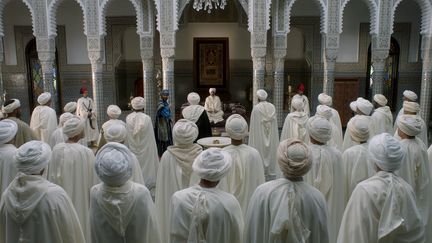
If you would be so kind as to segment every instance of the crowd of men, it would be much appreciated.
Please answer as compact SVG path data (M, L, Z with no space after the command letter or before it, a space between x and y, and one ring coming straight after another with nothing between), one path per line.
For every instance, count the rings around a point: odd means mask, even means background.
M136 96L131 102L132 111L123 122L120 118L122 111L117 105L110 105L106 111L110 119L102 125L99 132L93 109L94 105L85 88L80 91L84 95L76 102L67 103L58 121L55 111L50 107L51 95L43 92L38 98L39 105L33 110L30 125L20 120L20 102L16 99L6 101L2 108L3 117L0 126L0 243L13 242L114 243L243 243L316 243L432 242L432 180L431 176L432 148L428 149L427 126L421 115L416 93L407 90L403 94L403 107L393 123L393 117L385 96L378 94L373 97L372 103L361 97L349 104L353 112L344 135L338 111L332 108L332 98L324 93L319 95L315 116L310 116L309 100L303 93L304 87L300 87L298 94L291 99L290 113L286 116L280 137L274 105L267 101L267 92L261 89L257 91L258 103L253 107L249 122L240 114L233 114L225 121L225 131L231 139L231 146L205 149L196 143L198 138L211 136L210 124L220 123L222 118L221 102L212 88L204 106L200 105L200 95L191 92L187 97L190 105L182 110L183 118L173 124L171 111L167 101L169 93L163 89L154 121L145 111L145 98Z

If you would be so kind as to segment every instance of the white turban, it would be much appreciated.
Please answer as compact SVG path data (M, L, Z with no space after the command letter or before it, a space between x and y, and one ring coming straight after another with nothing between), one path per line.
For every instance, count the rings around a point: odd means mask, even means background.
M312 157L309 150L308 146L301 141L296 139L288 139L281 142L278 148L277 153L277 157L279 166L282 172L286 177L291 178L300 177L307 173L311 167L312 161Z
M374 108L372 103L369 101L365 99L360 97L361 98L358 98L356 102L357 108L359 110L365 115L369 116Z
M21 172L29 175L34 174L39 174L48 164L51 158L52 151L49 145L43 142L35 140L26 143L19 147L15 154L14 158L17 169Z
M352 101L351 103L350 101L349 107L350 105L350 109L354 112L357 112L357 105L356 101Z
M95 169L96 173L101 180L107 185L116 187L121 186L127 182L131 178L132 174L133 158L131 151L125 146L119 143L111 142L103 146L99 151L96 156L95 165Z
M316 110L316 114L325 118L325 119L330 120L332 116L333 115L332 110L329 106L325 105L318 105Z
M397 125L400 130L404 133L409 136L417 136L422 130L422 121L418 116L414 115L402 115L398 118L397 123Z
M403 93L403 96L407 99L411 101L416 101L418 97L414 92L409 90L405 90Z
M326 119L320 116L314 116L309 119L307 123L307 126L310 137L311 137L315 140L322 143L325 143L331 139L332 131L332 127L330 122Z
M64 112L75 113L75 112L77 108L77 102L68 102L64 107Z
M133 109L136 110L143 110L145 107L145 99L142 97L134 97L136 98L132 99L131 104Z
M417 114L420 110L420 106L417 102L405 101L403 103L403 108L405 113L405 111L408 112L415 113Z
M374 98L373 98L376 103L377 103L381 106L386 106L388 102L388 101L384 95L380 94L378 94L374 95Z
M176 122L173 128L173 139L175 144L178 145L185 145L192 144L197 138L199 133L198 128L196 124L186 119L180 119L180 120Z
M63 125L62 129L64 134L69 138L75 137L76 136L83 132L85 126L84 121L80 118L76 116L74 116L67 120Z
M187 99L188 103L191 105L198 105L200 101L200 97L199 94L195 93L196 92L192 92L188 94Z
M324 93L322 93L318 95L318 100L320 104L330 106L332 105L332 97Z
M117 119L121 114L121 109L116 105L109 105L107 109L107 115L112 119Z
M104 131L104 137L107 142L113 142L122 143L126 141L127 135L127 130L125 126L121 124L112 124L105 130Z
M304 111L304 109L305 103L304 103L302 98L293 97L291 101L291 106L297 111Z
M14 139L18 129L18 127L15 121L9 119L5 119L0 121L0 144L5 144L9 142Z
M210 95L212 92L216 93L216 88L210 88L209 91Z
M2 108L2 112L7 114L11 113L16 109L21 107L20 101L17 99L11 99L14 101L6 106L3 106Z
M45 92L41 94L40 94L37 99L37 100L40 105L44 105L50 101L51 99L51 94L49 92Z
M372 138L369 143L368 150L368 157L369 161L375 163L380 169L384 171L391 172L398 170L400 166L402 160L406 152L401 143L394 137L387 133L384 133L377 135Z
M60 114L59 121L59 127L63 127L64 123L71 118L75 117L75 115L73 115L73 114L69 112L67 112L63 113L61 116Z
M194 172L201 178L209 181L216 182L221 180L229 171L231 167L232 159L228 152L223 151L219 148L209 148L201 153L195 160L192 166Z
M360 143L360 142L364 142L368 140L369 138L369 129L370 121L367 117L363 116L356 116L351 119L350 120L347 125L347 129L352 139L353 140Z
M228 134L230 138L237 140L243 140L248 134L248 125L246 121L241 115L237 114L232 114L226 121L225 129Z
M256 93L258 98L262 101L265 101L267 99L268 95L266 91L262 89L258 89Z

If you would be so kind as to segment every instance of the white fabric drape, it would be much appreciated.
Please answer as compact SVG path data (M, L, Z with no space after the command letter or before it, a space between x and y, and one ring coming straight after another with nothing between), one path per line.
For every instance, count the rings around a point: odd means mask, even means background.
M285 119L281 135L280 141L286 140L286 139L291 138L300 139L298 140L305 142L303 143L308 143L309 141L309 137L306 126L309 117L308 117L307 113L295 111L296 112L290 113L289 113Z
M43 105L39 105L41 106L38 106L34 109L32 114L30 123L30 127L34 132L37 138L46 143L49 143L50 138L52 133L57 127L57 118L55 110L48 106Z
M97 141L99 135L99 131L96 116L94 115L95 105L92 99L88 97L82 97L78 99L77 104L76 115L82 118L85 122L85 138L86 142ZM88 119L92 119L92 123L93 129L90 125L90 120ZM89 118L90 108L92 113L91 118Z
M204 107L207 112L210 122L216 123L220 122L224 120L223 117L222 104L220 98L217 96L211 96L211 95L206 98Z
M1 200L1 195L9 185L15 177L17 173L17 169L14 163L14 156L17 150L17 149L14 145L10 144L4 144L0 145L0 198Z
M391 111L389 107L385 106L386 107L381 107L377 108L371 116L371 126L370 137L383 133L387 133L392 134L393 130L393 116Z

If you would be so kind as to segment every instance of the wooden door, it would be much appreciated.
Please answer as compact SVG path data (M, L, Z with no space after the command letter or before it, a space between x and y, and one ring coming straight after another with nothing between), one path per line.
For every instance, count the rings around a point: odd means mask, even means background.
M347 123L352 116L352 112L349 106L350 102L351 102L357 99L359 92L359 82L358 78L346 78L342 79L335 79L334 88L333 102L333 106L339 113L343 127L346 127Z

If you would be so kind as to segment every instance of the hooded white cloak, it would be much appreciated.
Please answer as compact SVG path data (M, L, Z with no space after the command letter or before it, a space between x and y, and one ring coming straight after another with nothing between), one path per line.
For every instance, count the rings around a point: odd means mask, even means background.
M295 94L292 99L302 99L304 104L304 111L309 117L310 115L310 107L308 97L303 94L304 95ZM295 109L291 106L290 109L290 113L294 112Z
M266 101L262 101L255 105L251 114L250 125L249 140L248 144L258 150L262 157L263 158L266 181L280 177L281 173L278 166L276 166L276 160L277 150L279 143L278 124L277 126L276 111L274 105Z
M30 127L34 132L37 138L46 143L49 143L51 135L57 127L57 116L55 110L48 106L44 105L39 105L34 109L32 114L30 123Z
M352 140L350 133L346 130L345 132L343 141L342 152L351 147L358 144L358 143ZM356 117L359 116L363 116L369 119L370 120L370 116L360 115L358 114L356 115L350 119L350 121ZM372 126L370 121L369 123L369 130L371 133ZM371 136L370 137L371 139Z
M316 189L303 181L293 182L287 179L281 178L264 184L258 187L251 199L245 220L246 223L244 241L246 243L329 243L327 225L327 211L326 202L321 193Z
M301 141L305 143L309 143L309 137L306 126L309 117L308 117L307 113L303 112L293 111L295 112L290 113L286 116L281 135L280 141L287 140L285 139L292 138L298 139Z
M424 235L424 228L420 213L417 208L414 193L410 185L399 177L390 172L380 171L372 177L358 184L352 194L345 211L340 228L337 243L380 243L395 242L402 243L425 242Z
M90 221L91 227L92 243L117 243L124 242L145 243L149 242L154 243L161 243L160 234L158 226L155 208L151 195L146 187L134 182L129 181L119 187L110 187L103 183L96 185L91 189L90 200Z
M198 242L215 243L227 243L242 242L243 236L243 230L244 224L240 206L234 196L215 188L203 188L198 185L176 192L171 199L170 216L170 243Z
M71 201L65 191L60 187L44 179L40 176L26 175L19 172L17 176L5 192L0 203L0 243L38 242L73 243L84 243L86 242L76 213Z
M1 144L0 147L0 193L3 193L15 177L18 171L15 165L14 160L14 156L17 150L17 148L12 144ZM1 196L0 194L0 198L1 200Z
M380 107L374 110L373 114L371 116L371 126L370 137L383 133L387 133L392 134L393 132L393 116L391 111L389 107L387 106L383 106L385 107Z

